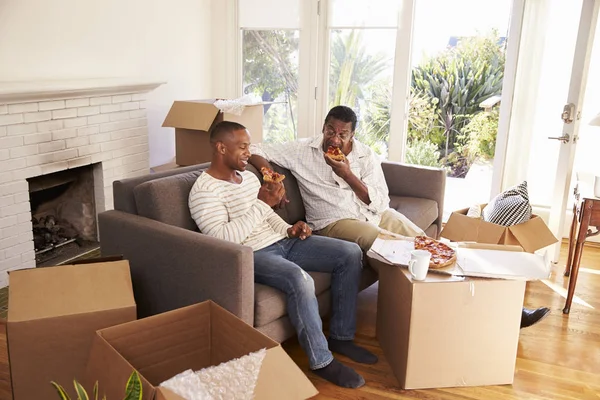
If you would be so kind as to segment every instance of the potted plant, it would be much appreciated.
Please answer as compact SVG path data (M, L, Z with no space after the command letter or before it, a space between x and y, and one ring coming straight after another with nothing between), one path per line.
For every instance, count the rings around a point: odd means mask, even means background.
M128 379L125 390L125 396L123 400L142 400L142 386L140 378L136 370L134 370ZM80 383L75 380L73 382L75 390L77 394L77 400L91 400L86 391ZM61 385L53 381L50 383L56 388L61 400L71 400L69 396ZM98 383L96 380L93 390L93 399L98 400ZM106 396L103 396L103 400L106 400Z

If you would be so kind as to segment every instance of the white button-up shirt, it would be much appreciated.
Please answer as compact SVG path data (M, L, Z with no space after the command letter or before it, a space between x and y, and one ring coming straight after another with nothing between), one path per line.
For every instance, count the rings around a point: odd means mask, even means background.
M346 182L333 172L332 168L325 162L322 147L322 137L316 137L311 139L302 139L297 141L275 144L253 144L250 148L251 153L261 156L270 161L290 170L297 180L304 205L308 224L314 230L319 230L340 219L355 219L371 222L379 226L382 214L389 206L388 190L379 159L369 147L353 139L353 149L347 157L352 172L367 186L370 201L368 205L362 202Z

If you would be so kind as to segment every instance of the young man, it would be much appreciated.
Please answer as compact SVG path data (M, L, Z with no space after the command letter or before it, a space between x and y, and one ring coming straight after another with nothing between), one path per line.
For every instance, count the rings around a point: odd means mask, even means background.
M297 180L305 208L307 223L317 234L356 242L366 253L382 229L406 236L412 237L426 234L422 230L406 217L389 206L388 190L379 159L371 149L354 138L357 121L357 116L351 108L344 106L336 106L331 109L325 119L322 130L322 136L316 136L312 139L268 145L252 145L250 162L258 169L264 166L270 167L270 161L290 170ZM531 326L547 315L550 310L544 307L533 310L523 309L521 327ZM344 161L335 161L324 154L330 146L341 150L345 157Z
M284 194L283 183L266 183L262 185L254 174L246 169L250 155L250 135L243 125L232 122L220 122L211 132L210 138L213 154L210 168L198 178L189 195L189 205L192 216L202 233L251 247L254 251L254 264L255 282L277 288L286 294L288 315L297 332L301 346L309 357L310 368L319 376L342 387L358 388L364 384L364 379L356 372L333 358L331 351L345 355L358 362L377 363L377 357L353 343L356 324L356 302L362 265L362 251L356 244L325 237L313 236L310 228L302 220L290 226L271 209L280 202ZM331 272L332 311L329 341L324 337L312 278L304 271Z

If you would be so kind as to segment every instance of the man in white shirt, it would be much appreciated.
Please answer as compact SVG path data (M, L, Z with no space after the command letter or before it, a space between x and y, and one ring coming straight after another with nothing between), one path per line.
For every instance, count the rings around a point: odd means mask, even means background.
M366 252L382 229L406 236L424 235L424 231L399 212L389 207L390 200L380 161L375 153L367 146L357 141L354 137L357 121L357 117L353 110L345 106L336 106L329 111L324 123L321 137L269 145L263 144L252 145L250 149L252 156L249 161L258 169L264 166L270 167L270 161L290 170L297 180L306 212L306 218L309 225L319 235L327 236L355 242ZM340 149L347 158L343 161L335 161L324 154L330 146Z
M402 235L412 237L425 234L422 230L406 217L389 206L388 188L378 158L370 148L354 139L357 117L351 108L344 106L336 106L331 109L325 119L322 131L323 136L311 139L270 145L252 145L250 149L252 156L249 161L258 169L264 166L270 167L270 161L290 170L297 179L306 212L307 221L316 234L357 242L364 252L368 251L381 229ZM534 310L522 308L521 329L535 324L548 315L550 311L546 306ZM324 154L330 146L339 148L347 158L343 161L334 161Z
M356 388L364 385L364 379L352 369L333 358L332 351L345 355L357 362L373 364L378 361L376 356L353 343L356 326L356 300L362 268L362 251L356 244L321 236L311 236L312 230L302 220L290 226L273 211L272 207L280 202L284 194L282 183L268 183L261 185L257 177L246 169L250 155L250 136L245 127L234 122L220 122L211 132L210 138L213 151L211 166L197 180L190 191L189 204L191 214L202 233L221 239L252 247L254 251L254 266L255 282L277 288L286 294L288 315L297 332L300 344L308 356L310 367L317 375L342 387ZM323 334L313 280L305 271L311 271L331 273L332 310L329 341Z

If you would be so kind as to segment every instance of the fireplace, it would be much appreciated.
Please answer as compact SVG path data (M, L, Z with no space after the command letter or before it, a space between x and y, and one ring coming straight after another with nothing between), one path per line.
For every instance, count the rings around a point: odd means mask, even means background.
M98 164L93 164L27 179L29 187L34 245L36 266L55 265L100 247L98 242L94 185L94 168L99 168Z
M97 214L113 208L113 181L135 177L149 172L148 124L146 106L148 93L162 83L144 79L110 78L58 81L0 82L0 288L8 285L8 272L12 270L63 264L90 248L97 248Z

